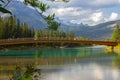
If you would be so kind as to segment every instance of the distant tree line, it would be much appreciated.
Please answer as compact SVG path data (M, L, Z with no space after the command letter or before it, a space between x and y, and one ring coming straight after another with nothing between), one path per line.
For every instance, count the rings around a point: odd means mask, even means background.
M45 17L42 16L46 21L48 25L48 27L47 28L43 30L39 30L35 32L33 27L29 27L27 23L21 23L17 18L16 20L15 16L13 16L5 18L0 18L0 39L18 38L21 38L34 37L37 39L37 38L41 38L45 37L50 38L56 37L63 38L67 37L65 38L72 38L74 37L74 33L72 32L66 33L63 31L59 31L58 28L60 25L60 23L59 23L54 20L55 18L55 14L53 14L55 13L51 14ZM24 0L24 3L27 5L29 5L35 8L36 11L38 11L38 13L43 15L44 11L45 13L47 9L48 10L50 7L49 5L45 4L42 2L38 0ZM64 2L68 2L70 0L63 0ZM5 3L3 0L0 0L0 2ZM5 13L10 13L9 11L7 12L2 11ZM12 0L9 0L11 1L8 1L9 4ZM40 13L38 10L36 9L40 9ZM3 6L2 9L5 9L6 10ZM55 0L50 0L53 1L57 1ZM1 9L0 10L2 13Z
M10 16L12 17L1 18L0 16L0 39L4 39L15 38L19 38L30 37L34 37L35 32L33 27L29 27L27 23L22 23L17 19L15 18L17 17Z
M112 40L114 41L116 41L120 42L120 25L116 25L112 35Z
M40 30L36 31L35 38L36 39L74 39L74 35L75 36L73 32L65 33L64 31L54 30L50 30L46 29L44 30Z
M48 39L52 38L50 39L54 38L58 38L60 39L65 38L67 39L74 38L74 36L75 36L73 32L66 33L63 31L59 31L57 27L57 29L53 29L56 27L51 27L53 28L49 29L48 28L43 30L39 30L35 31L34 28L34 27L27 26L29 25L26 23L19 22L21 21L18 19L16 19L16 17L11 16L9 17L3 17L5 18L0 17L0 39L7 39L22 38L31 38L29 37L34 38L35 36L35 39L42 38L50 38Z

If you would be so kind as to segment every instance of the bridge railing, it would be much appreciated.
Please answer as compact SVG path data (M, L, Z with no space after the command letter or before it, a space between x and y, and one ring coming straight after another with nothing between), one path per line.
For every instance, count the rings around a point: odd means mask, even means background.
M17 38L15 39L0 39L0 42L16 42L23 41L34 40L34 38Z
M66 38L62 37L42 37L40 38L36 38L38 39L32 38L20 38L10 39L12 38L8 39L0 39L0 42L17 42L24 41L37 40L74 40L77 41L75 40L80 41L98 41L111 42L116 42L118 41L109 40L111 39L107 40L94 39L90 40L92 39L80 39L67 37Z
M41 37L43 38L34 39L36 38L22 38L10 39L0 39L0 42L16 42L23 41L36 40L76 40L73 38L69 38L57 37L49 37L51 38L45 37Z

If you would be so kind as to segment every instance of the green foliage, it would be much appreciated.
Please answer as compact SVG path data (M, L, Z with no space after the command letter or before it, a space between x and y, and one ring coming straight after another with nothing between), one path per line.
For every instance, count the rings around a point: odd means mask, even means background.
M49 24L48 29L51 30L58 30L58 28L60 25L58 22L54 21L53 21Z
M48 15L45 19L48 23L48 24L52 23L50 22L53 21L55 17L55 14L51 14L53 15Z
M2 13L9 13L9 14L12 14L10 11L4 8L6 6L9 4L10 1L8 0L8 3L6 5L4 5L5 4L5 1L4 0L0 0L0 12L2 12ZM3 6L4 6L4 7Z
M40 0L24 0L24 2L27 6L28 4L35 8L37 7L38 8L41 10L41 13L46 12L46 10L50 8L50 6L46 4L43 4L45 3L38 1Z
M45 4L44 3L39 1L40 0L24 0L24 3L27 4L28 4L35 8L39 8L41 12L38 13L42 14L47 11L50 7L49 5ZM55 16L55 14L50 14L52 15L48 15L46 18L42 17L47 21L48 25L48 28L46 29L53 30L57 30L60 25L59 23L54 20Z
M41 2L38 4L38 7L41 11L41 13L46 12L46 10L47 10L51 7L49 6L48 5Z
M55 1L59 2L60 1L61 3L61 0L50 0L50 1L54 2ZM71 0L62 0L64 2L69 2Z
M68 39L66 38L73 39L75 35L74 34L73 32L70 32L66 34L65 32L56 30L57 31L53 30L49 30L47 29L45 30L40 30L36 31L35 36L36 41L37 40L40 39L66 39L64 38Z
M42 55L42 51L39 50L36 55L36 58L40 58Z
M61 25L53 19L55 19L55 14L51 14L53 15L49 15L44 19L47 21L48 25L48 29L51 30L58 30L58 27Z
M26 65L25 69L26 67L26 71L22 71L21 67L20 66L16 66L16 67L12 75L12 79L11 77L10 80L36 80L41 74L41 70L40 69L36 69L34 65L30 64L31 65Z
M0 2L5 3L3 0L0 0Z
M29 4L34 7L37 7L38 3L38 0L24 0L24 2L26 5Z
M0 12L7 13L13 14L11 12L6 9L2 7L0 7Z
M14 17L10 16L12 17L2 18L0 16L0 39L6 39L17 38L32 37L33 37L35 32L34 33L34 28L32 27L30 27L25 23L22 24L21 22Z
M18 66L16 66L16 67L12 74L12 80L20 80L20 79L22 76L23 75L22 72L21 68ZM10 78L10 80L11 80L11 79Z
M120 26L118 25L116 25L112 35L112 40L115 41L120 41Z
M37 30L39 31L36 31L35 35L35 39L38 40L39 38L40 36L41 38L42 33L41 35L41 30Z
M67 35L67 37L74 38L74 32L69 32Z
M69 2L71 0L63 0L63 2Z

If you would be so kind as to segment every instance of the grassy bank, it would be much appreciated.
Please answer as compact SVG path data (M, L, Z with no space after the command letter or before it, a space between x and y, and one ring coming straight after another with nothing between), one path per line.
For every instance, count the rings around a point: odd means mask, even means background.
M114 47L114 52L120 55L120 42L118 45ZM108 52L112 52L112 47L110 45L107 49Z

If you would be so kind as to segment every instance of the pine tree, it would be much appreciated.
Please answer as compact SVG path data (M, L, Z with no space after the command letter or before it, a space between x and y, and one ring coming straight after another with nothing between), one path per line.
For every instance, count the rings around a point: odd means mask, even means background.
M37 30L35 34L35 38L37 41L40 37L40 35L41 31L39 30L38 31Z
M29 27L28 24L24 23L23 25L19 20L17 20L15 16L10 16L12 17L1 18L0 16L0 39L4 39L17 38L23 38L27 37L25 38L30 37L34 37L35 32L33 27Z
M112 36L112 40L115 41L120 41L120 26L118 25L114 26L116 27L113 32Z

